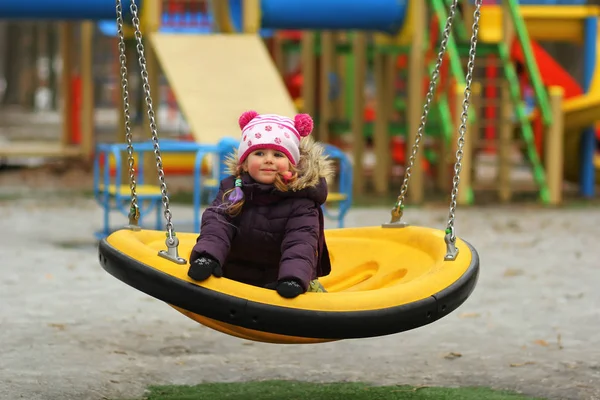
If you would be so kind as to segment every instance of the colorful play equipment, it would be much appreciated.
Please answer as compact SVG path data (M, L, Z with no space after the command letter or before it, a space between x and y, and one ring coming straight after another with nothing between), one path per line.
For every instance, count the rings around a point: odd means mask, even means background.
M510 0L501 7L495 2L486 3L482 12L482 37L480 51L485 72L477 74L473 95L481 95L482 108L473 109L470 132L484 131L486 136L473 142L472 156L481 149L498 154L500 184L472 182L468 174L462 182L468 189L462 191L464 203L472 203L475 192L497 191L501 201L510 201L513 191L536 191L542 204L561 204L563 176L576 181L576 174L569 170L579 169L580 163L575 157L582 129L570 129L579 122L590 124L599 117L592 114L593 99L578 103L572 102L573 82L582 91L580 83L565 79L566 71L551 70L545 58L536 61L539 52L523 61L522 42L530 42L525 47L539 50L536 40L584 40L588 49L597 43L591 23L597 14L597 6L581 6L579 2L549 2L536 6ZM403 46L403 40L368 43L363 50L355 46L354 33L302 32L297 38L290 35L280 40L283 53L293 51L301 54L302 66L295 74L295 82L302 82L301 99L296 100L303 110L317 114L319 133L330 140L338 140L339 135L354 136L349 147L354 159L361 159L365 148L359 144L361 134L373 141L377 161L372 177L374 190L385 194L389 183L390 147L400 150L410 122L410 109L405 105L418 95L415 89L396 94L397 98L408 100L395 102L385 95L389 85L374 90L384 98L376 98L374 107L362 94L366 77L364 65L371 66L376 82L418 82L417 55L408 53L420 45ZM447 149L452 147L452 133L443 129L451 124L443 121L456 119L454 96L459 99L462 69L460 58L467 55L469 20L465 19L463 24L457 24L457 38L449 42L446 68L441 73L448 83L432 105L432 111L440 117L433 119L427 134L432 139L430 153L423 161L429 161L435 168L428 178L437 178L439 188L448 187L450 171L444 167ZM516 132L524 146L523 151L533 173L534 185L513 182L509 176L512 168L511 147L519 142L510 138ZM581 194L591 195L593 165L590 155L595 143L591 140L581 147L586 154L579 181ZM432 25L446 19L444 1L433 1L418 5L431 7ZM436 41L437 31L430 27L427 32L411 30L409 43ZM339 77L335 84L342 87L342 101L330 101L327 96L331 91L331 70ZM552 118L551 106L557 109L576 107L582 112L558 113L557 118ZM407 10L407 21L416 19L420 13L410 4ZM588 71L594 59L596 52L592 50L585 52ZM364 173L357 172L357 191L364 186ZM503 36L502 23L510 28L507 42ZM424 50L421 65L428 65L428 52ZM408 55L412 62L406 67L399 62ZM403 124L394 113L409 116ZM395 150L393 159L402 165L402 159ZM417 193L423 179L413 180ZM377 121L377 114L388 114L387 119ZM549 25L562 27L557 31L549 32ZM536 79L537 70L543 70L540 79ZM398 59L395 70L388 66ZM409 73L400 77L403 66ZM376 110L382 105L388 105L384 111ZM565 170L561 155L565 151ZM500 82L506 82L508 87L502 88ZM423 198L412 193L412 199ZM477 93L477 85L485 90ZM531 79L538 82L533 88ZM588 121L580 119L585 114ZM468 154L465 164L470 164ZM563 135L565 126L569 130Z
M455 235L455 216L462 152L458 151L448 222L445 230L409 226L401 220L411 172L415 165L414 156L410 158L403 187L392 212L391 221L381 226L330 230L326 233L333 265L332 274L321 281L329 293L308 293L293 299L283 299L273 291L240 283L224 278L211 278L199 284L190 280L186 273L186 260L178 254L188 255L197 236L193 233L175 234L164 175L160 161L158 130L152 128L152 141L155 146L158 174L161 179L167 231L166 250L161 249L165 232L140 229L137 224L139 211L134 179L131 179L131 211L128 227L113 233L99 243L99 256L102 266L115 277L136 288L167 303L193 320L227 334L250 340L277 343L317 343L344 339L370 337L397 333L425 325L445 316L463 303L473 290L478 277L479 261L476 250ZM471 41L470 59L462 108L459 151L463 146L469 107L469 94L475 59L477 37L475 28ZM438 76L454 18L449 17L433 77ZM412 153L417 153L423 136L423 126L419 128ZM477 0L474 23L477 28L482 0ZM124 23L120 14L121 0L117 0L119 27ZM435 79L429 89L428 99L435 93ZM423 111L422 126L426 122L428 111L426 106ZM458 2L454 0L450 8L453 16ZM142 75L147 75L146 65L141 61ZM127 143L131 145L131 132L127 129ZM141 36L139 24L135 24L136 35ZM130 146L129 166L134 163ZM139 57L142 61L145 55L140 47ZM148 109L152 114L152 102L147 102ZM146 86L146 95L150 98L150 89ZM327 3L320 3L319 7L327 7Z
M600 106L600 101L595 83L600 81L597 77L598 53L598 43L597 22L600 12L598 6L584 5L585 2L539 2L535 5L512 7L511 14L519 14L522 24L521 31L526 33L531 39L528 45L524 46L508 42L513 60L527 67L527 71L531 74L533 64L540 71L534 87L536 102L539 107L529 118L536 129L536 145L539 153L543 140L539 129L548 122L547 116L552 114L543 100L543 93L539 87L556 85L564 90L564 100L561 113L564 120L564 174L567 179L579 181L581 195L592 196L594 192L595 169L593 160L596 142L594 126L598 118L593 110ZM538 45L537 41L571 42L584 45L584 74L583 85L576 81ZM482 40L490 44L502 39L503 32L502 26L503 10L498 4L484 6L484 16L482 20ZM548 156L562 165L562 157ZM562 167L556 172L563 175ZM586 94L584 88L588 89Z
M277 45L274 52L276 63L281 73L285 76L286 55L292 53L300 54L301 62L295 78L296 89L301 84L301 97L295 100L303 111L316 116L319 140L342 146L345 142L353 160L363 160L368 147L372 145L375 161L372 169L367 170L358 162L354 162L356 169L354 191L359 195L369 188L382 195L390 192L392 164L401 165L410 157L410 146L405 145L418 128L420 115L417 108L409 109L406 104L421 104L429 82L425 75L434 65L436 53L433 49L437 44L432 44L430 52L422 50L429 48L425 2L407 2L403 27L393 35L377 33L370 42L365 31L304 31L294 35L287 30L274 36ZM418 157L419 170L412 178L411 203L423 202L425 186L424 172L434 178L434 171L427 167L441 160L451 171L449 151L446 157L437 157L435 153L442 147L450 149L453 136L451 125L459 116L454 101L460 101L465 78L460 64L451 77L459 84L448 87L442 82L443 91L449 93L450 102L433 101L423 157ZM466 190L461 192L459 201L464 204L469 197L469 176L464 176ZM438 180L445 180L441 190L447 190L450 176L446 175ZM457 56L449 43L448 60ZM365 86L372 88L370 97L365 95ZM435 25L434 32L442 28L445 17L440 19L442 27ZM465 164L470 164L469 156L465 155ZM372 67L372 76L368 71Z
M529 84L534 90L536 109L531 115L525 116L536 129L536 149L553 167L547 166L546 171L552 170L558 175L552 178L555 193L559 193L563 175L568 179L580 182L580 193L586 197L593 196L595 183L600 181L595 175L594 156L597 138L600 139L600 130L595 127L599 117L597 111L600 107L600 60L598 22L600 7L586 4L582 1L557 2L553 1L531 1L519 7L515 0L503 2L493 1L482 8L481 43L492 44L502 43L507 46L512 61L524 66L529 79L520 82ZM584 65L584 75L582 85L572 77L550 56L539 46L538 41L555 42L569 42L583 45ZM564 155L554 152L548 153L541 145L545 140L544 130L553 118L563 118ZM550 110L546 87L561 88L564 100L556 112ZM512 18L515 22L515 34L505 35L503 27L505 18ZM489 129L488 138L496 133Z
M585 45L586 82L595 75L597 36L594 25L599 13L597 6L582 6L581 2L529 1L502 0L486 2L482 8L480 45L481 64L485 69L481 83L485 90L482 94L481 108L473 110L478 117L474 125L485 133L477 145L488 153L497 152L499 167L497 183L486 186L474 183L473 191L496 190L501 201L510 201L513 191L537 191L541 202L548 204L560 204L562 199L563 176L576 181L576 170L580 168L579 184L581 195L593 196L593 157L594 141L579 140L586 126L593 126L599 115L593 111L599 104L593 90L582 96L582 87L540 48L537 41L569 41ZM510 149L519 146L519 140L512 139L515 133L520 137L521 147L533 173L535 186L513 184L510 176L513 162ZM465 40L469 36L458 29L458 52L466 54ZM575 157L581 151L580 161Z
M414 1L377 0L329 1L323 10L319 1L231 0L211 3L212 15L199 7L200 1L140 3L140 21L146 33L145 45L150 87L157 87L161 68L190 127L192 141L213 145L236 128L232 122L250 100L244 96L225 96L223 88L248 87L248 91L261 89L271 94L261 106L289 115L301 109L314 115L318 139L341 146L341 135L352 144L347 148L355 168L354 192L359 195L372 187L377 194L389 193L393 180L389 171L410 158L410 143L419 125L420 111L409 105L422 103L436 55L435 46L447 15L448 0ZM547 2L543 5L505 0L503 9L492 1L483 6L480 51L490 79L473 82L473 97L483 96L481 108L474 108L468 122L470 132L486 131L486 138L467 142L477 147L465 149L463 189L459 194L459 204L472 204L476 192L494 189L505 202L516 188L511 184L509 148L516 142L509 140L507 118L520 136L535 179L535 185L526 189L536 191L543 203L560 204L563 177L579 179L582 194L593 194L593 126L595 122L595 70L597 7L565 2ZM100 0L77 4L64 0L47 3L39 0L29 3L0 4L2 15L12 18L56 18L64 20L61 30L65 88L76 82L80 90L65 90L64 121L74 121L65 125L60 145L4 146L0 154L94 156L91 64L93 23L105 20L109 7ZM434 182L438 192L449 188L457 133L449 128L460 119L460 104L464 83L464 67L470 19L466 10L455 27L457 35L448 42L447 58L441 70L440 92L434 99L422 155L415 161L421 166L412 177L411 203L422 203L427 182ZM565 40L586 44L586 82L577 83L584 94L571 97L573 84L556 70L547 70L537 43L550 40ZM481 145L498 153L500 164L499 184L479 185L472 177L472 160ZM281 55L290 49L301 53L301 100L294 101L281 81L285 61ZM81 77L74 81L70 66L74 53L73 21L88 17L81 30ZM272 57L268 55L265 40L255 34L274 29L273 41L277 43L280 30L310 29L280 41L286 50L271 48ZM165 153L169 173L192 169L193 156ZM233 65L241 59L251 64L244 72L233 75L222 65ZM372 169L365 170L361 162L371 142L375 155ZM564 153L564 162L550 162L546 154ZM364 87L372 77L372 97L365 98ZM318 26L335 13L335 22L323 29ZM206 33L207 22L214 23L218 33ZM555 106L563 110L555 119L550 108ZM357 27L377 32L373 35L347 27ZM194 95L199 91L207 92L209 100ZM498 84L502 79L509 83L505 89ZM120 142L125 132L121 130L116 136ZM516 64L524 66L523 73L515 69ZM312 12L298 13L299 7ZM464 11L473 6L464 2ZM434 15L428 25L427 14ZM510 27L504 36L503 25ZM124 34L132 34L129 25ZM215 54L206 60L203 54Z

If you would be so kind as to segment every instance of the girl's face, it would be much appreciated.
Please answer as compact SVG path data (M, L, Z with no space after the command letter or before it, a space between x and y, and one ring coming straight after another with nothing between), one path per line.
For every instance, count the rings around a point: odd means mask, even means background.
M244 171L248 172L255 181L265 184L273 184L278 174L282 175L290 169L290 163L285 154L279 151L271 149L260 149L254 151L248 155L247 160L244 166Z

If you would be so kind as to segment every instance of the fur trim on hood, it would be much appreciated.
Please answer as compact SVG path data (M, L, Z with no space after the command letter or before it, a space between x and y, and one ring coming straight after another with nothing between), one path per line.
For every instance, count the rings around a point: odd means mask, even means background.
M300 149L300 161L296 167L298 174L298 179L288 185L291 191L297 191L309 187L315 187L319 182L320 178L325 178L328 182L333 177L334 173L333 161L328 158L324 153L324 147L319 143L310 137L304 137L300 142L299 151ZM228 173L234 175L238 164L238 153L237 149L225 161Z

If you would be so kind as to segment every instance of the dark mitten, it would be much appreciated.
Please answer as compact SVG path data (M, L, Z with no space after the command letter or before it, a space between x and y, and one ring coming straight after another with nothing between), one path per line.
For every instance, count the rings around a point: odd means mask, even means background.
M295 280L282 280L277 283L276 290L279 295L285 298L294 298L301 294L305 291L303 287Z
M189 277L196 281L203 281L207 279L212 275L216 277L223 277L223 271L221 265L215 260L209 257L203 256L191 262L188 272Z

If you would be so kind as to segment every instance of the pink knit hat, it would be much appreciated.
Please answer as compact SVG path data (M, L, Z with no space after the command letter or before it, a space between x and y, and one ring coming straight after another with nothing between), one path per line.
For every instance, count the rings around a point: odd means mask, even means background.
M313 126L313 119L307 114L297 114L293 120L287 117L271 114L266 114L260 115L255 111L246 111L239 117L239 125L242 130L242 139L238 150L239 158L239 163L242 163L250 153L258 149L272 149L280 151L285 154L292 164L296 165L299 161L300 156L299 147L301 137L306 137L312 132Z

